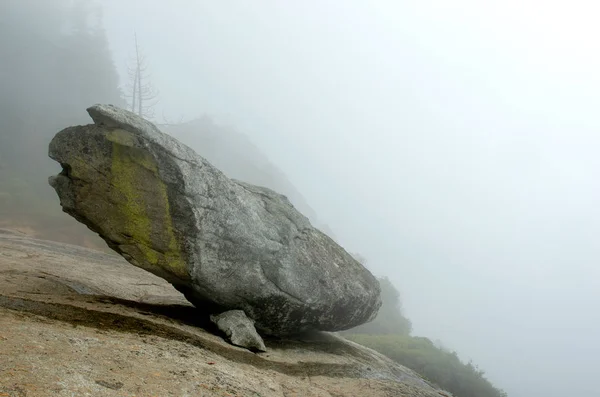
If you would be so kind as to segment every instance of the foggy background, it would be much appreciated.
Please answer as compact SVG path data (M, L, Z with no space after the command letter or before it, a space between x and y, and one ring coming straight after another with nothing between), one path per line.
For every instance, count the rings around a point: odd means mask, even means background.
M456 350L464 361L474 359L492 382L513 397L600 396L594 377L600 373L600 266L599 155L600 29L595 21L600 9L593 2L487 1L275 1L190 1L104 0L103 22L113 60L123 87L134 48L134 30L147 61L153 85L161 92L155 121L189 120L205 114L241 133L274 164L300 194L291 201L347 249L366 258L368 267L377 275L388 275L401 292L405 314L413 321L413 334L426 336ZM81 122L86 122L85 107L105 99L85 98ZM54 132L74 122L65 120L64 125L48 126Z
M600 372L600 309L600 273L599 150L600 31L594 17L599 10L593 2L485 1L329 1L283 2L273 0L256 2L106 2L106 26L117 67L124 68L131 51L134 28L153 72L153 82L161 92L160 108L171 118L207 112L245 132L287 175L321 219L349 251L362 253L374 273L388 275L401 291L406 315L412 320L415 334L437 339L482 366L490 380L513 396L600 396L594 377Z

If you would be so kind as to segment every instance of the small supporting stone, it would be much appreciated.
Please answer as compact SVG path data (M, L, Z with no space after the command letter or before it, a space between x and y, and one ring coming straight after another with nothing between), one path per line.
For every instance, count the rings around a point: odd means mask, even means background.
M249 349L249 350L256 351L265 352L266 348L262 339L254 327L254 321L247 317L243 310L230 310L217 315L211 315L210 318L212 322L216 324L219 329L224 332L231 344Z

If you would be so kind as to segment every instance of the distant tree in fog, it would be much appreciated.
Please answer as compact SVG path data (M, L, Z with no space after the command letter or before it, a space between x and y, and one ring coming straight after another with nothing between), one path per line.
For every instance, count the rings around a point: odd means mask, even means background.
M364 324L351 331L357 333L378 334L394 334L409 335L412 330L412 323L408 318L404 316L400 293L386 276L378 279L380 283L382 304L377 316L372 322Z
M130 93L126 95L130 102L130 110L142 117L149 119L154 118L154 107L158 101L158 92L151 83L148 71L148 67L145 56L142 53L137 38L137 34L134 34L134 51L135 49L133 64L128 67L129 82L126 91Z
M378 280L380 285L382 305L378 313L376 318L372 321L349 330L347 332L355 334L385 335L390 334L409 335L412 330L412 323L408 318L404 316L400 292L396 288L387 277L379 277ZM353 257L362 264L366 266L366 260L361 254L353 254Z

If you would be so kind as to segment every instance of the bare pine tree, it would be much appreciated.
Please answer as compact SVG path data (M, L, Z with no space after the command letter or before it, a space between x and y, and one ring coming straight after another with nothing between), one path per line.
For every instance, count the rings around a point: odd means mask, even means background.
M154 116L154 107L158 102L158 92L153 86L150 81L150 77L146 60L140 49L137 39L137 34L135 34L135 52L133 62L128 68L128 72L129 80L126 92L131 93L126 95L130 102L130 107L131 111L147 119L152 119Z

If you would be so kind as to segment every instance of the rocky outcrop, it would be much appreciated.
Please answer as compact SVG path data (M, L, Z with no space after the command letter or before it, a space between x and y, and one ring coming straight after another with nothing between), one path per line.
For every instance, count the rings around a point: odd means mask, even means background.
M63 171L49 180L59 196L63 210L99 234L108 245L131 263L167 280L195 305L213 313L236 309L243 310L263 334L282 335L310 330L336 331L351 328L374 318L381 304L379 286L374 276L333 240L318 230L282 196L269 189L232 180L186 146L160 131L152 124L127 111L109 105L97 105L87 109L95 124L67 128L56 135L50 144L49 156L61 164Z
M20 233L0 231L0 395L37 397L90 395L99 397L142 396L252 396L275 397L295 396L318 397L386 397L397 396L440 397L439 391L412 371L393 362L380 354L332 334L316 332L295 339L266 337L265 342L269 352L258 355L231 345L218 336L207 315L202 315L166 281L131 265L119 256L70 245L29 238Z

